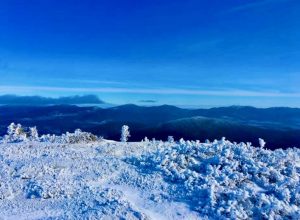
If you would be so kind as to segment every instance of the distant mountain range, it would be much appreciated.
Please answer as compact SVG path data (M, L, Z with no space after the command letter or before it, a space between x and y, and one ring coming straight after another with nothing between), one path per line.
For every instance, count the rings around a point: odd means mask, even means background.
M12 105L0 106L0 134L3 135L6 131L6 127L12 122L20 123L26 126L37 126L41 134L49 133L60 134L67 131L73 131L77 128L97 134L109 139L119 140L121 126L124 124L130 125L131 135L130 141L139 141L145 137L166 140L168 135L172 135L177 140L182 137L185 139L199 139L203 142L206 138L211 140L223 138L223 136L232 141L241 142L251 142L258 146L257 138L262 137L267 143L267 147L272 148L300 147L300 109L296 108L269 108L263 109L251 107L246 107L236 106L205 109L184 109L173 106L166 105L150 107L144 107L129 104L110 108L90 107L80 107L72 105L30 106L16 106Z
M94 95L75 96L61 97L57 98L53 98L37 96L25 96L7 95L4 95L0 96L0 104L5 105L50 105L71 104L103 104L104 102Z

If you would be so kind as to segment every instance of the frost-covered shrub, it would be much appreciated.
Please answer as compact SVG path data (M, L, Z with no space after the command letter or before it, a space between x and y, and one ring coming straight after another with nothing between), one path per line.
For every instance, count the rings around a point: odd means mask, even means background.
M26 140L27 136L27 134L20 124L11 123L8 127L7 130L7 134L4 138L5 141L8 142L15 142L22 141Z
M121 142L127 142L129 137L130 137L129 127L127 125L123 125L121 131L121 139L120 137Z
M174 143L174 139L173 136L168 136L168 142L170 143Z
M97 136L93 135L92 133L86 132L82 132L80 129L76 129L74 133L71 133L67 132L67 133L62 135L61 138L63 143L69 144L84 143L89 143L97 141Z
M6 142L12 142L29 141L39 141L39 139L38 132L36 127L22 127L22 125L20 124L11 123L8 127L7 131L7 135L4 136L3 140Z
M300 213L300 149L293 149L283 150L279 149L274 151L253 147L250 142L246 144L242 143L238 144L229 142L224 137L221 141L216 140L212 143L207 143L203 144L198 142L181 140L179 143L169 144L165 144L159 148L156 152L149 153L142 156L139 163L141 165L147 166L147 169L159 169L167 181L174 184L174 194L178 194L178 188L182 193L180 199L189 200L192 207L196 210L203 216L209 216L213 219L221 219L225 218L234 219L299 219Z
M40 141L43 142L55 143L55 142L59 143L61 139L59 136L47 134L48 135L43 135L40 137Z
M185 141L182 137L179 141L180 144L183 145L185 144Z
M25 195L27 199L39 198L43 198L42 197L43 190L42 187L38 185L34 182L33 181L29 181L27 185L25 187L24 192L25 190Z
M149 143L150 142L148 138L146 136L143 141L147 143Z
M43 135L39 137L37 128L35 127L23 127L19 124L11 123L8 127L7 133L4 137L2 141L8 143L27 141L36 141L54 143L70 144L83 143L88 143L95 142L95 141L103 139L102 137L98 137L88 132L84 132L79 129L75 130L75 132L73 133L66 132L66 133L60 136L47 134L48 135Z

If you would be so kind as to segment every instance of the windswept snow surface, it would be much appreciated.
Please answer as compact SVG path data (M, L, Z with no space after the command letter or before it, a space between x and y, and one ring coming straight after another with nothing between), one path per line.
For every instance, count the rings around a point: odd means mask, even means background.
M256 148L248 144L234 144L224 139L210 143L203 143L186 141L174 142L149 141L136 143L123 143L103 140L92 143L69 144L44 141L22 141L18 143L0 143L0 219L155 219L250 219L300 219L300 152L297 148L292 149L271 151L263 148Z

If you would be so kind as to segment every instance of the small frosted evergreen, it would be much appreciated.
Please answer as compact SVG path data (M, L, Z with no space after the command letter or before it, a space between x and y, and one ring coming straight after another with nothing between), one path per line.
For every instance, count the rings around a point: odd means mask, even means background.
M264 148L266 144L266 143L263 139L259 138L259 144L261 148Z
M121 142L127 142L129 137L130 137L130 135L129 126L125 125L123 125L121 131L121 139L120 137Z

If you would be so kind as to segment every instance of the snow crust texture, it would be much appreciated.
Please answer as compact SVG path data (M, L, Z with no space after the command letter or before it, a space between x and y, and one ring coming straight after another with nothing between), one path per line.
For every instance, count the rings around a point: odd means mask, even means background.
M210 143L201 143L197 141L173 141L167 142L146 140L142 142L134 143L117 142L99 139L86 133L81 134L78 130L76 135L70 133L62 137L45 136L36 140L26 139L9 141L5 138L0 143L0 219L155 219L300 219L300 150L296 148L284 150L279 149L272 151L242 143L238 144L230 142L224 139ZM87 139L77 139L79 135L83 135Z

